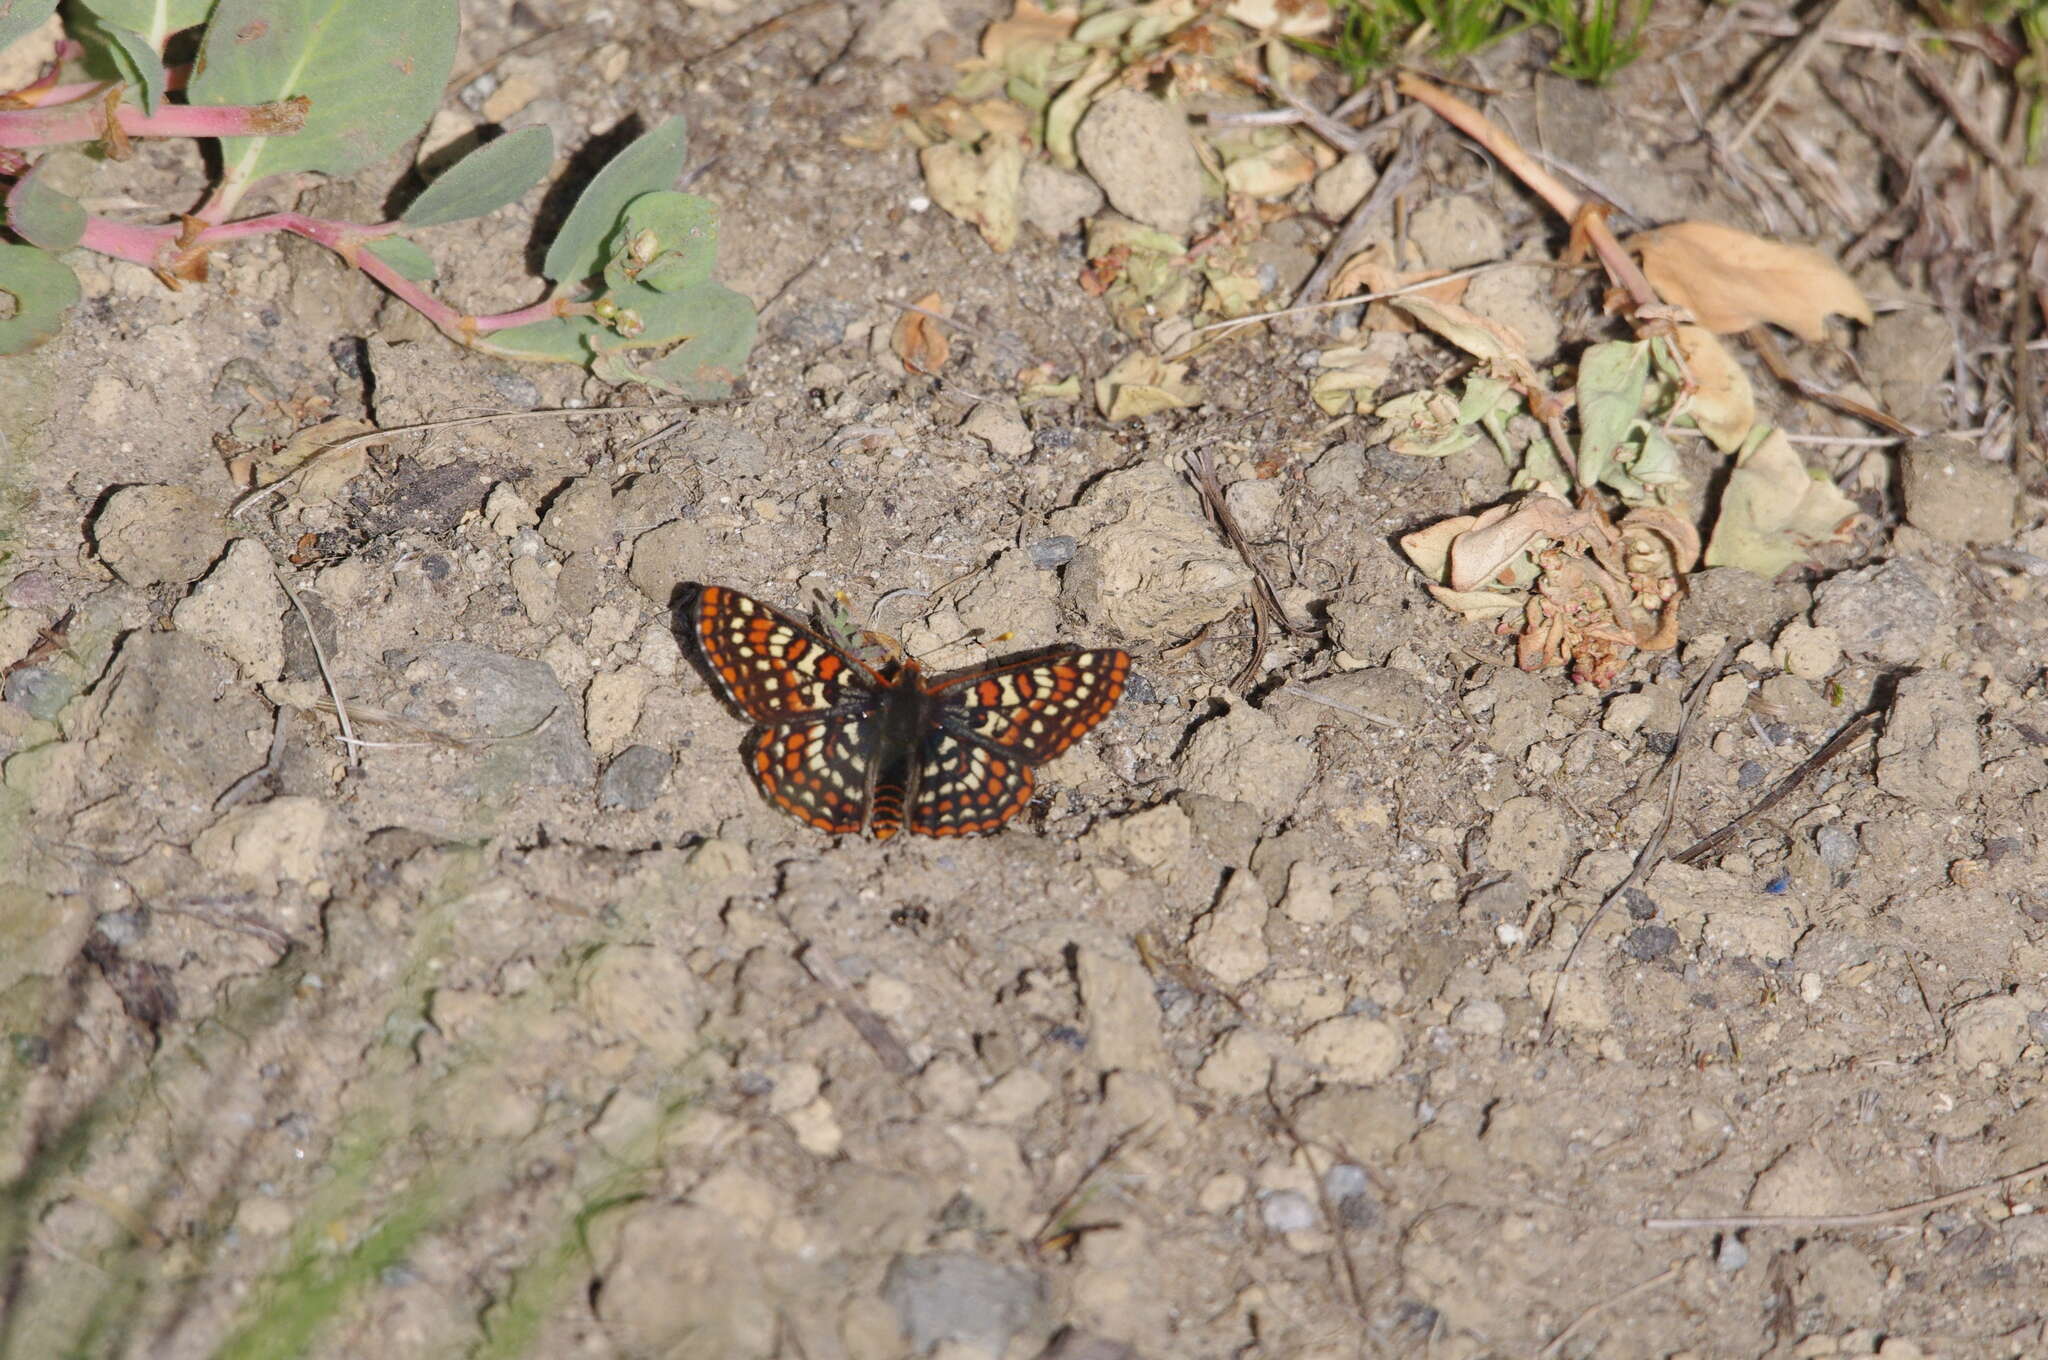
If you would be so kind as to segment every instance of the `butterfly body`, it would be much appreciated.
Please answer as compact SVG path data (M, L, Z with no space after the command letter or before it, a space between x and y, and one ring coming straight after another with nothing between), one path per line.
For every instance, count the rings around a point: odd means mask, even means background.
M768 800L814 827L840 834L871 834L884 840L904 829L931 836L975 835L994 830L1028 804L1034 785L1032 767L1061 753L1111 712L1129 675L1130 659L1122 650L1053 647L995 664L929 677L913 659L878 670L771 607L724 587L702 586L686 610L689 627L715 685L757 727L744 748L748 769Z

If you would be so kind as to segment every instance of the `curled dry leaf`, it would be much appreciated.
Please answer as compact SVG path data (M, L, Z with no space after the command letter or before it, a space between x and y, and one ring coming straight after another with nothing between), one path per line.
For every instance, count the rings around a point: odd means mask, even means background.
M1518 631L1518 665L1531 670L1570 664L1575 678L1604 688L1613 683L1635 650L1668 650L1677 640L1677 605L1684 575L1698 559L1697 536L1682 518L1658 506L1633 510L1617 528L1597 508L1580 509L1549 493L1537 492L1474 516L1458 516L1402 538L1402 547L1417 567L1433 578L1432 596L1470 621L1499 618L1501 631Z
M299 503L315 504L335 499L367 466L368 444L359 444L330 453L332 446L377 429L373 423L353 418L336 417L296 432L274 452L256 461L258 484L272 484L296 472L301 474L292 494Z
M1712 333L1697 325L1679 325L1671 339L1683 357L1695 388L1677 413L1691 417L1697 428L1725 453L1740 448L1756 420L1753 391L1745 370Z
M1627 245L1642 258L1644 274L1662 297L1691 311L1698 324L1717 334L1741 332L1762 321L1778 325L1812 344L1826 339L1825 316L1836 313L1869 324L1874 316L1856 284L1831 259L1809 247L1774 241L1711 222L1684 221L1634 236Z
M892 350L911 372L927 375L935 374L944 367L950 356L950 342L943 323L930 314L944 316L949 314L940 294L934 291L917 300L918 311L905 310L899 315L892 334Z
M1481 316L1457 304L1439 301L1420 292L1392 299L1392 305L1405 312L1433 332L1474 357L1492 365L1496 374L1513 382L1525 394L1543 390L1529 358L1527 343L1512 327Z
M1187 365L1167 362L1145 351L1133 351L1095 383L1098 407L1111 422L1150 415L1160 411L1189 407L1201 401L1201 392L1186 380Z
M993 251L1005 252L1014 246L1021 226L1019 198L1026 153L1024 144L1014 137L993 132L985 137L978 151L951 141L927 147L918 154L932 201L952 216L977 228Z
M1860 512L1830 479L1811 475L1780 429L1765 429L1752 436L1731 473L1704 557L1708 566L1734 565L1765 577L1774 577L1792 565L1808 560L1820 545L1845 540Z

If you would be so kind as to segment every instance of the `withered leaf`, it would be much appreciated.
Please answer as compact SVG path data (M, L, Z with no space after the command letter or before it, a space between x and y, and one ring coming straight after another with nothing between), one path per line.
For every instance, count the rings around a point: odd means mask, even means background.
M945 316L948 312L941 295L934 291L917 300L918 311L905 310L899 316L892 334L892 350L908 369L915 373L931 375L943 368L950 356L950 343L944 324L932 315Z
M1809 247L1774 241L1712 222L1682 221L1632 237L1627 246L1641 256L1645 275L1663 299L1689 309L1702 327L1717 334L1739 333L1763 321L1778 325L1812 344L1826 339L1825 316L1836 313L1869 324L1874 316L1855 282L1824 254Z

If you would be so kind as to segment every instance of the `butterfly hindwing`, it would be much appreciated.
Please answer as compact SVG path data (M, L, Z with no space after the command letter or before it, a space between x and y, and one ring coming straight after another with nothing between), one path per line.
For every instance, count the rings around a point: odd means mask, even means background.
M955 733L1008 753L1026 764L1042 763L1060 754L1107 716L1120 698L1130 672L1129 654L1117 649L1084 650L1062 646L997 666L944 677L931 688L942 705L943 725Z
M861 832L868 795L867 782L872 753L873 718L828 716L817 720L757 728L744 751L749 771L768 800L813 827L838 835Z
M940 726L926 737L920 764L916 794L909 812L912 832L932 836L976 835L995 830L1029 803L1033 791L1034 775L1030 765L973 741L963 740Z
M871 696L886 684L869 666L849 656L795 620L765 604L725 587L703 586L689 612L693 635L721 692L747 717L758 723L779 723L846 709Z

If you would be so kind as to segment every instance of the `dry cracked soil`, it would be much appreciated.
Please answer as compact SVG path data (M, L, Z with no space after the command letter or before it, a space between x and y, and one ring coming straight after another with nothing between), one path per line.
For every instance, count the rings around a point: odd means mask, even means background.
M467 7L452 123L549 124L570 154L669 111L690 117L692 188L722 205L721 276L761 308L761 339L734 401L692 408L458 350L320 251L269 237L221 251L207 285L168 292L143 269L74 253L86 298L51 344L0 363L6 882L0 889L0 1351L10 1356L1064 1357L2011 1356L2048 1355L2048 739L2045 503L1975 451L1852 442L1873 431L1769 386L1784 424L1853 440L1808 450L1866 512L1856 534L1775 582L1724 567L1695 576L1676 650L1640 656L1605 694L1514 667L1512 643L1438 608L1394 546L1399 534L1507 494L1497 458L1409 459L1308 402L1305 376L1338 329L1250 333L1196 361L1202 404L1111 424L1092 400L1015 403L1020 370L1098 376L1133 346L1081 286L1082 238L1029 226L1008 253L931 204L913 146L874 130L945 93L995 7L962 5L660 5ZM829 838L762 802L739 758L746 727L708 688L671 611L689 581L715 581L804 614L821 590L935 668L1061 640L1129 649L1128 692L999 834L962 840ZM1763 225L1700 141L1686 99L1714 108L1787 41L1788 8L1657 5L1649 55L1603 90L1552 77L1526 34L1464 68L1496 113L1652 222L1690 214ZM1888 50L1837 43L1783 90L1777 139L1808 151L1839 201L1805 233L1836 252L1892 209L1883 135L1919 147L1943 106L1855 68ZM1493 165L1437 131L1397 224L1435 264L1555 256L1565 229ZM1859 272L1880 319L1845 332L1873 392L1925 431L1960 425L1944 311L1876 259ZM336 478L229 515L249 456L327 414L392 425L575 405L631 409L391 435ZM550 185L490 219L422 234L464 306L515 307ZM1301 634L1277 633L1248 685L1250 572L1207 520L1182 458L1202 449ZM1509 304L1568 351L1605 323L1536 268ZM906 302L942 294L952 355L937 377L906 370L892 342ZM332 215L376 219L405 169L274 191ZM1303 214L1261 247L1281 295L1327 246L1331 219ZM204 168L171 145L142 143L125 192L158 202ZM1894 98L1876 134L1824 94L1823 79ZM1788 793L1701 855L1675 857L1804 770ZM1399 339L1400 362L1426 378L1456 357L1423 335ZM1851 3L1831 23L1897 28L1896 8ZM1616 894L1669 813L1663 858ZM1985 503L2016 506L1983 542Z

